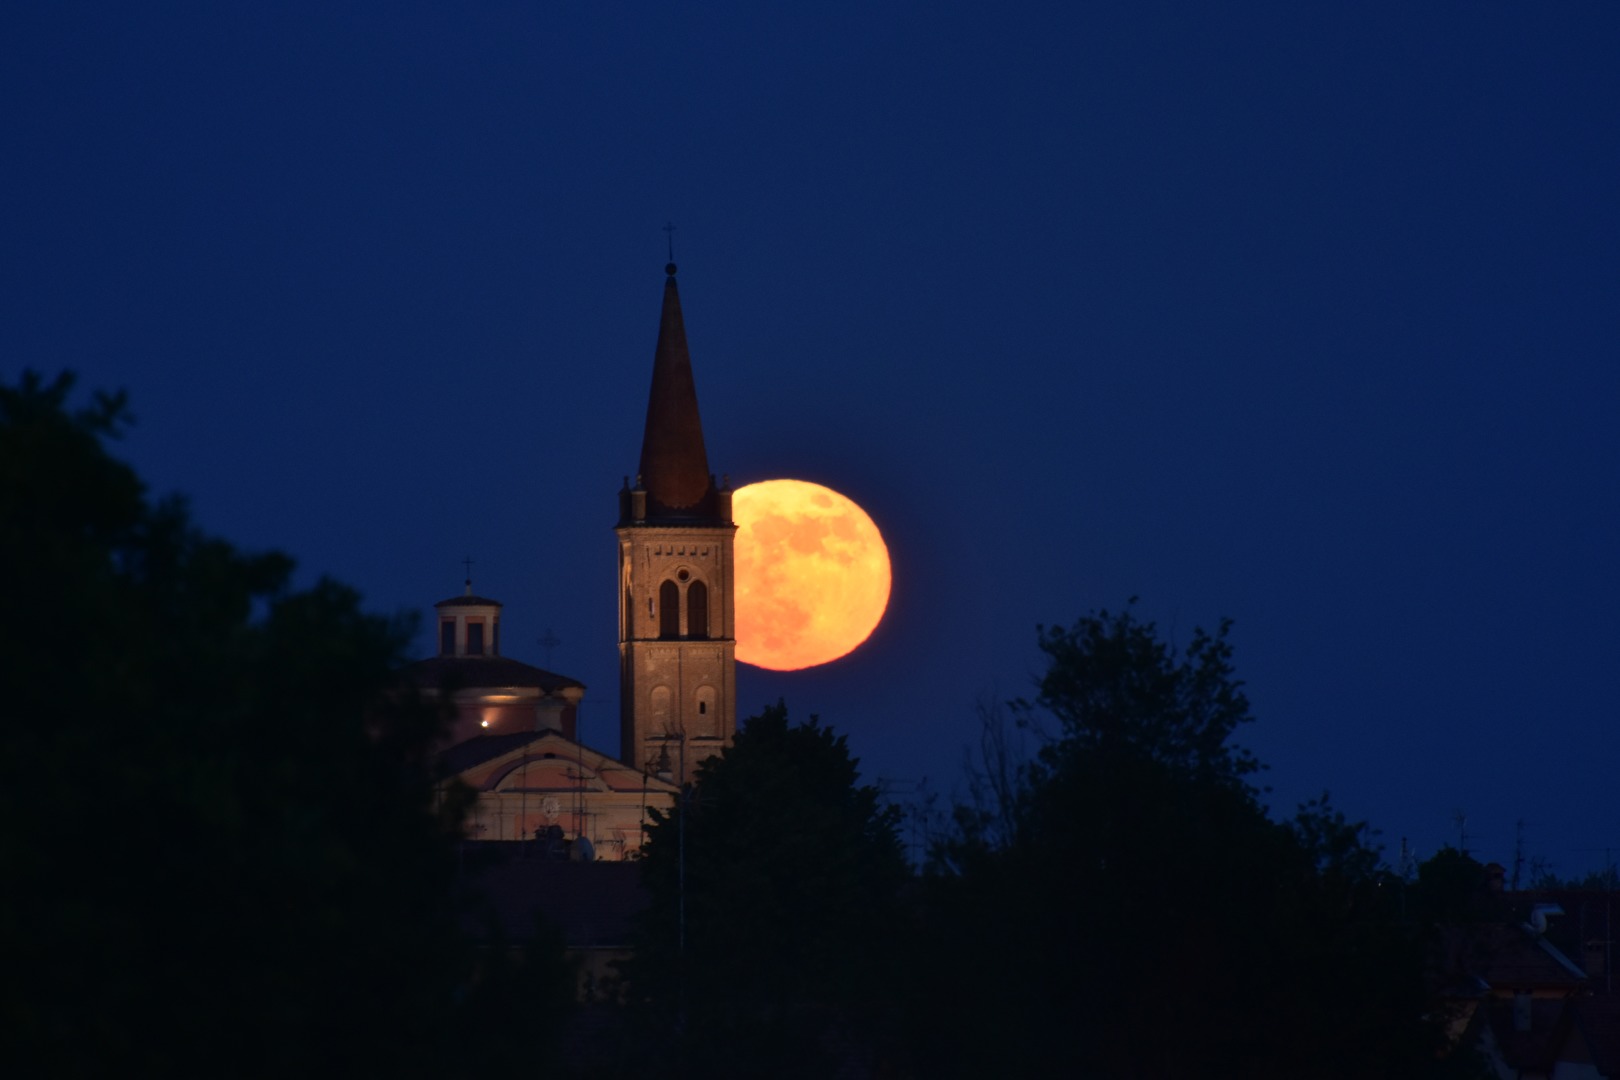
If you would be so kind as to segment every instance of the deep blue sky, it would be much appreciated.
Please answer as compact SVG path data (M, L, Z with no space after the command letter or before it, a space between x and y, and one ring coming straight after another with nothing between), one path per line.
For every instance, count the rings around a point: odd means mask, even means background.
M680 281L713 467L739 482L784 475L826 483L858 499L886 532L896 564L892 610L866 649L814 674L740 673L743 713L780 696L847 732L869 775L955 784L981 699L1027 693L1039 665L1034 629L1129 599L1177 640L1228 615L1258 721L1246 733L1283 808L1329 788L1342 808L1426 853L1451 840L1462 808L1475 853L1510 863L1519 818L1529 854L1571 873L1620 855L1620 660L1620 372L1620 6L1613 3L1161 4L584 3L13 5L0 12L0 371L74 367L89 387L127 386L140 421L124 449L157 491L186 493L205 528L357 585L377 610L420 609L457 592L469 552L478 589L506 601L506 653L545 665L545 630L559 637L548 666L587 682L586 741L616 750L615 491L636 463L661 290L665 220L675 221Z

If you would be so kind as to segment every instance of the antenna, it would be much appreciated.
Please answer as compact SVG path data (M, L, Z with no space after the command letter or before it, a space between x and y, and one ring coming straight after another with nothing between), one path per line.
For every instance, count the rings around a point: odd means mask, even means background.
M580 838L585 839L587 802L585 796L585 773L583 759L583 745L578 716L576 712L575 727L575 739L576 759L575 778L577 782L574 793L574 808L576 832Z
M1515 822L1515 838L1514 861L1511 883L1511 889L1515 892L1519 891L1521 875L1524 862L1524 841L1525 821L1521 818Z
M663 229L666 232L668 245L668 262L674 263L673 244L673 234L676 228L672 223L667 222Z
M1460 808L1453 811L1453 820L1459 831L1459 851L1464 855L1468 855L1468 834L1466 828L1467 818L1465 812Z
M515 839L519 841L519 848L520 858L526 858L528 845L523 842L526 838L529 822L527 815L527 798L531 781L527 771L529 762L529 745L525 742L523 754L520 822L515 830Z
M561 643L549 626L538 642L545 649L546 667L549 671L551 667L552 649Z

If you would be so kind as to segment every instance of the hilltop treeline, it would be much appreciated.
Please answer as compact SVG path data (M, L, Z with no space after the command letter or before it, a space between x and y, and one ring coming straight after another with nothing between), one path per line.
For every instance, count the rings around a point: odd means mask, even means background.
M906 873L894 814L857 777L843 741L815 722L792 728L780 706L745 724L731 752L706 764L686 808L685 955L675 952L679 821L670 815L653 828L644 869L653 900L629 983L659 1056L691 1076L955 1076L1068 1074L1113 1077L1377 1077L1470 1075L1471 1060L1449 1049L1427 966L1430 936L1405 883L1383 871L1365 830L1319 800L1283 822L1270 819L1251 780L1262 767L1234 738L1250 718L1224 625L1177 652L1128 607L1040 633L1048 667L1035 698L990 712L975 797L953 808L920 873ZM1037 748L1025 759L1011 750L1013 731L1032 734ZM1466 895L1478 878L1431 891Z
M1423 908L1380 868L1363 830L1320 802L1287 822L1270 819L1252 782L1260 766L1236 738L1250 718L1224 625L1176 651L1128 607L1040 633L1049 666L1034 698L992 712L977 797L952 809L919 870L904 859L897 815L859 775L844 739L816 721L794 725L781 705L749 721L672 812L653 824L642 867L648 904L612 997L617 1045L610 1059L558 1059L575 979L545 934L524 953L469 940L457 920L456 847L464 805L435 795L432 751L442 718L393 686L409 625L364 613L354 592L330 581L296 590L284 555L246 553L195 528L179 501L155 501L109 447L128 419L122 398L102 395L75 407L71 379L30 376L0 390L0 701L0 860L8 882L0 908L0 1049L8 1075L479 1075L539 1068L588 1074L735 1077L1078 1075L1131 1077L1432 1075L1455 1069L1426 980ZM1012 730L1036 740L1027 758L1008 750Z

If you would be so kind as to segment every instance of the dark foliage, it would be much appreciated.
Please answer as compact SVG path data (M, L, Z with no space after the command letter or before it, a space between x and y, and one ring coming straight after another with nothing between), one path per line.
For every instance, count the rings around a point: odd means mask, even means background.
M523 942L513 942L495 926L487 932L475 978L456 1012L454 1068L448 1075L471 1078L545 1071L567 1075L563 1047L567 1025L575 1008L576 971L565 958L565 942L556 928L537 916L531 934Z
M178 500L151 503L134 472L106 451L125 421L122 399L100 395L89 408L70 408L71 379L30 376L0 391L0 587L8 616L0 624L0 859L8 883L0 907L0 1038L13 1075L412 1075L447 1075L454 997L470 970L451 907L456 807L434 804L428 754L440 716L388 691L409 626L362 612L354 592L329 581L294 590L286 556L246 554L193 528Z
M1226 626L1177 653L1128 610L1087 616L1071 629L1042 631L1041 643L1051 662L1035 702L1014 705L1015 722L1042 733L1041 749L1014 776L1001 804L964 808L951 835L936 845L916 963L914 1030L923 1075L1073 1071L1120 1077L1421 1075L1434 1068L1439 1033L1425 1022L1421 943L1403 920L1361 826L1347 822L1324 802L1312 803L1289 825L1271 822L1248 779L1260 765L1230 739L1251 716L1232 666Z
M1465 852L1447 845L1418 866L1416 881L1409 890L1409 904L1419 922L1433 926L1460 926L1470 924L1501 922L1511 914L1500 893L1491 889L1487 868Z
M1530 885L1533 889L1558 889L1578 891L1620 891L1620 868L1612 861L1598 869L1567 877L1561 877L1548 865L1539 866Z
M1060 771L1066 762L1081 756L1114 761L1139 760L1191 781L1240 787L1261 766L1249 752L1231 741L1239 726L1250 722L1249 705L1233 669L1228 620L1213 635L1196 628L1183 655L1159 639L1154 625L1137 621L1128 609L1114 616L1105 611L1079 621L1071 628L1039 628L1040 647L1050 660L1035 705L1057 723L1056 737L1040 751L1041 770ZM1033 710L1020 702L1019 712L1027 718ZM1038 785L1044 777L1039 770L1032 780Z
M898 812L883 806L876 788L858 784L857 766L842 737L815 722L791 725L781 704L746 722L728 750L703 764L682 810L656 817L645 852L644 878L652 903L638 934L636 957L627 970L631 993L642 1005L662 1058L686 1076L826 1076L852 1061L868 1062L883 1053L882 1029L895 991L894 946L900 932L895 903L907 873L897 832Z

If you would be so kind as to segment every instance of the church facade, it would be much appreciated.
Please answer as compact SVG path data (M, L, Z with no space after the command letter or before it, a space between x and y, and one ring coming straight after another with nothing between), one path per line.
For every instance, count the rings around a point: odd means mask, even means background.
M548 840L552 849L564 843L572 858L624 859L639 850L650 809L669 809L702 760L728 746L736 729L732 491L709 472L673 262L667 268L644 435L635 484L626 479L619 493L618 537L619 561L620 746L617 759L578 743L575 714L585 689L581 682L500 656L500 602L467 592L436 604L439 654L407 667L406 678L426 695L447 697L455 711L450 740L440 759L445 785L465 784L476 796L468 827L472 840Z

